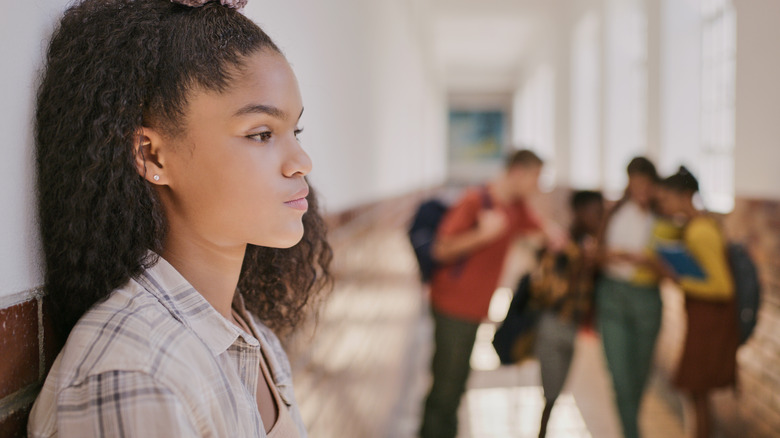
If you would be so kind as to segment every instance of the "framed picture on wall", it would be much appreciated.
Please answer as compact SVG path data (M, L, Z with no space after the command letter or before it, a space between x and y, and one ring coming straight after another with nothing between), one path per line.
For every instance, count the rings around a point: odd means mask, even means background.
M497 110L449 110L449 129L450 161L463 163L501 160L503 154L503 146L505 142L505 112Z

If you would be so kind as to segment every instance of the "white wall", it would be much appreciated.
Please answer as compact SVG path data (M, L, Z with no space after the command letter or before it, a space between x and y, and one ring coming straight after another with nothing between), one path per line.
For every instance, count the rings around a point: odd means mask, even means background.
M299 78L306 109L302 124L306 129L301 139L314 160L313 184L320 190L326 209L336 211L365 202L440 183L445 178L446 152L444 146L445 116L443 92L438 88L429 67L423 10L412 1L356 0L262 2L256 0L249 3L246 13L263 27L285 52ZM32 114L37 72L40 66L49 32L70 0L37 0L4 3L0 21L0 57L3 61L0 77L0 130L3 134L4 156L0 163L0 243L0 297L37 287L42 283L39 265L39 246L34 219Z
M447 152L445 147L446 127L445 91L438 86L427 32L429 23L424 11L413 9L409 6L417 1L374 0L370 2L373 38L369 48L373 96L373 111L374 127L372 144L374 171L373 198L391 196L426 186L435 185L444 182ZM340 167L335 162L331 170L336 170Z
M780 52L777 48L777 43L780 39L780 3L776 0L735 0L737 19L736 123L735 130L735 189L737 196L759 198L780 199Z
M312 156L314 167L311 179L323 196L326 209L336 211L365 202L444 182L446 168L445 129L445 106L443 90L438 87L430 61L428 40L425 31L425 11L408 1L378 0L300 0L285 2L249 2L246 13L263 27L287 55L299 79L305 105L303 144Z
M35 220L33 182L34 178L32 124L36 77L45 49L45 41L55 19L68 0L40 0L33 2L4 2L0 22L0 58L2 62L0 73L0 127L3 137L3 158L0 162L0 242L0 297L36 287L42 283L38 259L39 245Z

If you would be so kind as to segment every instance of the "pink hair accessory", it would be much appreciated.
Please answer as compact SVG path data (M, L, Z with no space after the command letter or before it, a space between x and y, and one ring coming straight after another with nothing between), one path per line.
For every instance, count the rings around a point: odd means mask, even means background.
M216 0L171 0L172 2L191 7L199 7ZM230 8L239 9L243 8L247 4L248 0L219 0L222 5Z

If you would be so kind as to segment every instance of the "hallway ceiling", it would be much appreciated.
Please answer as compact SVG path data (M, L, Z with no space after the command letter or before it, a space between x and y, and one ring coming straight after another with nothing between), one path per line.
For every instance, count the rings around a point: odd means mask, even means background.
M432 29L433 49L437 67L449 92L512 92L518 83L524 60L533 55L534 44L539 40L549 22L550 10L557 0L430 0L433 24Z

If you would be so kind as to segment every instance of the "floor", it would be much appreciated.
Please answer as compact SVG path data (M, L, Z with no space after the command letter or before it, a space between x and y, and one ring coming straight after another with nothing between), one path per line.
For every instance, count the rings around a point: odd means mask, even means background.
M312 438L348 437L363 438L410 438L416 436L422 402L429 383L428 368L431 352L431 323L427 315L425 294L416 277L415 265L401 222L380 228L364 224L335 236L337 286L322 312L314 329L298 335L290 343L289 348L302 415ZM519 366L500 367L490 344L495 324L490 322L481 326L472 359L473 372L460 411L460 438L536 437L543 404L537 363L529 361ZM577 341L575 357L567 384L552 414L548 438L575 437L620 438L618 419L611 402L610 387L598 338L591 334L580 334ZM684 436L679 419L653 391L649 391L641 415L641 424L645 438L672 438ZM494 299L491 317L500 316L508 302L509 290L501 289Z

